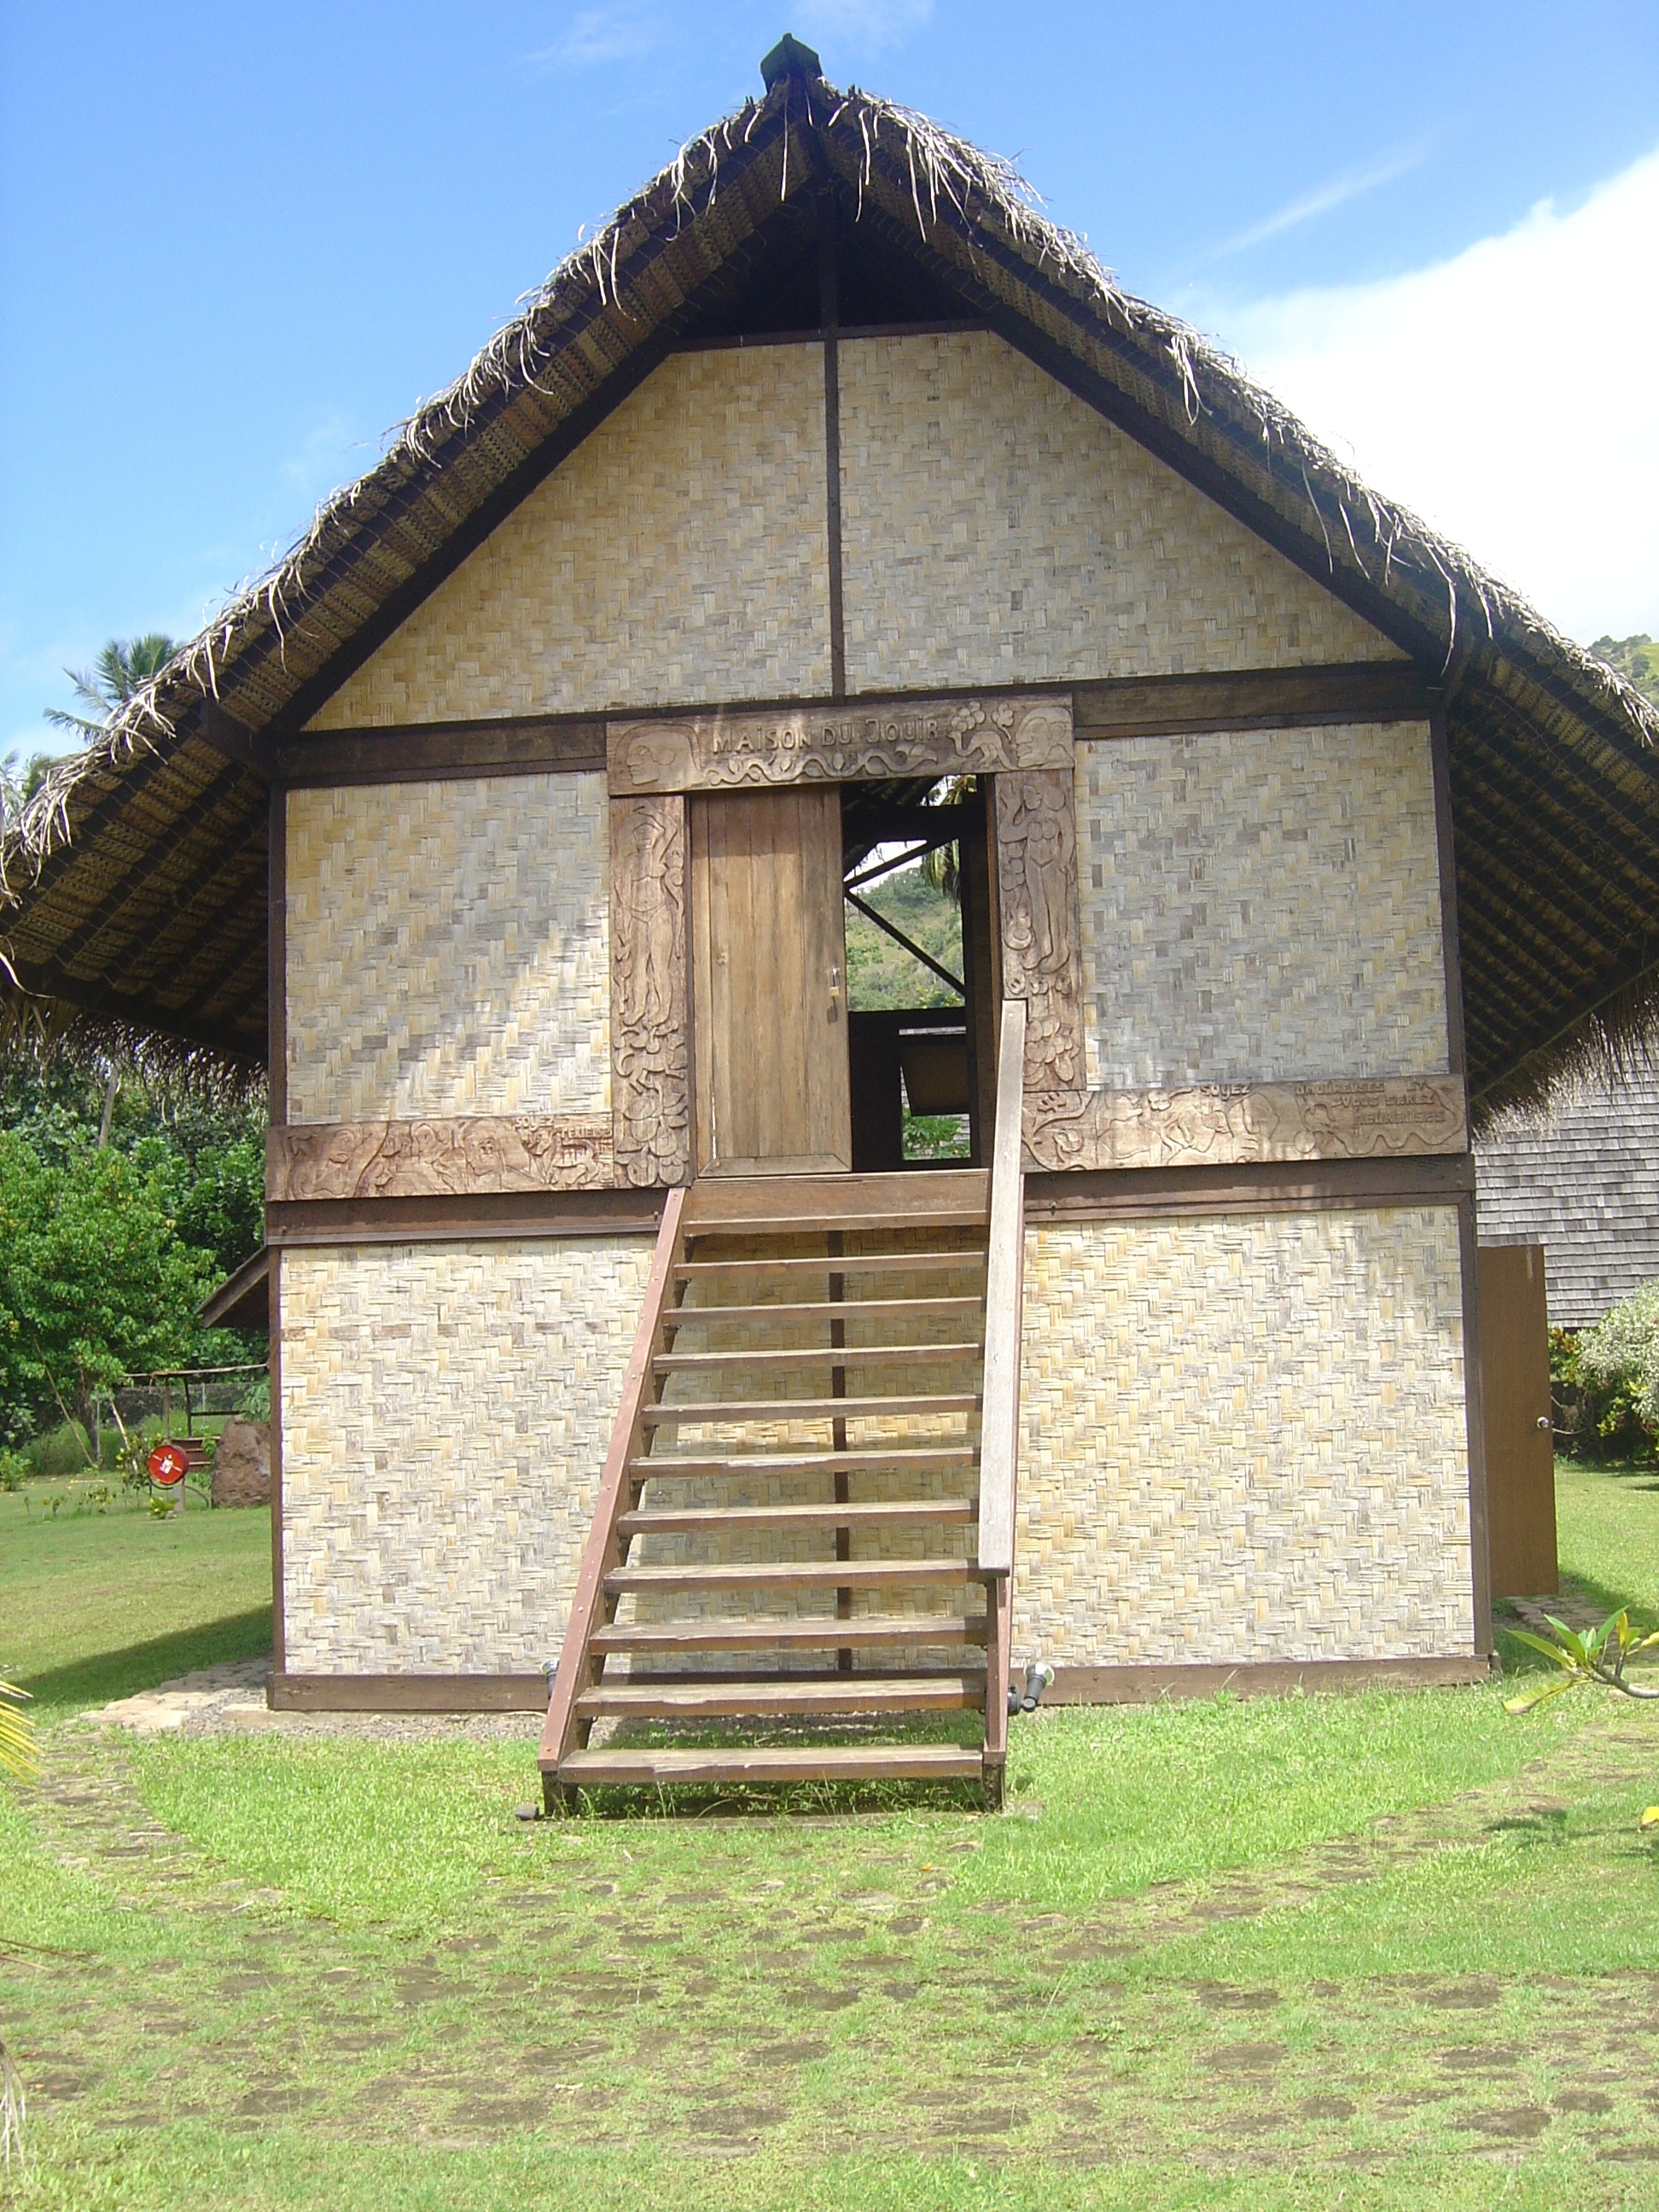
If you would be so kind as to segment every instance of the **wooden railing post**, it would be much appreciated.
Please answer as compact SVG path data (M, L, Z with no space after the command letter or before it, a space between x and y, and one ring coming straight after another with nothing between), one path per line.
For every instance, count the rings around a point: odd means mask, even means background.
M1001 1009L995 1127L990 1182L977 1561L987 1584L988 1625L985 1764L988 1795L1000 1802L1006 1742L1006 1711L1018 1466L1024 1247L1024 1181L1021 1158L1026 1006L1023 1000L1009 1000Z
M672 1299L674 1269L682 1246L685 1188L668 1191L636 1334L623 1377L618 1412L596 1498L593 1516L574 1594L538 1752L538 1764L550 1786L556 1779L557 1765L572 1748L577 1722L575 1705L586 1684L589 1643L602 1600L605 1576L614 1563L615 1525L629 1494L629 1468L639 1451L642 1431L641 1416L650 1395L653 1358L660 1332L664 1310Z

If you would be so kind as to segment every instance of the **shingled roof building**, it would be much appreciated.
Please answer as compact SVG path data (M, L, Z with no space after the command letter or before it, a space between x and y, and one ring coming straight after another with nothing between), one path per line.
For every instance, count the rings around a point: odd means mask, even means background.
M534 1703L562 1654L543 1753L550 1783L786 1771L999 1774L1006 1666L1042 1653L1073 1698L1390 1671L1469 1680L1489 1652L1481 1430L1469 1327L1475 1231L1470 1129L1648 1021L1659 951L1659 722L1638 695L1427 528L1369 489L1193 331L1120 289L999 161L876 96L837 91L787 41L760 100L707 131L573 258L304 538L43 791L6 848L5 1000L12 1020L269 1076L279 1703ZM842 892L893 845L952 841L962 858L961 1016L883 1024L847 995ZM982 1708L983 1741L630 1751L613 1720L878 1714ZM965 1112L970 1157L952 1169L904 1164L902 1102Z
M1620 1079L1571 1083L1540 1112L1507 1117L1476 1146L1481 1243L1543 1246L1551 1324L1576 1329L1589 1326L1643 1285L1659 1279L1659 1074L1640 1070Z

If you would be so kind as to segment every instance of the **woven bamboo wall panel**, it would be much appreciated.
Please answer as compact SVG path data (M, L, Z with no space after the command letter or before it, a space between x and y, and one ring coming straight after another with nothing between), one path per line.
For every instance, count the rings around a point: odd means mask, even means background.
M1089 679L1399 658L1382 635L1095 411L990 333L847 340L839 353L847 674L849 690Z
M531 1672L557 1656L652 1256L650 1237L308 1249L285 1254L282 1279L283 1561L287 1663L295 1672Z
M1452 1656L1470 1652L1474 1638L1458 1218L1455 1208L1407 1208L1039 1227L1027 1237L1014 1654L1072 1663L1155 1663Z
M289 1113L290 1121L346 1123L476 1115L608 1114L611 1107L609 932L609 805L604 775L582 773L290 792L287 890Z
M339 729L514 714L828 695L830 663L822 348L806 343L672 356L514 511L325 704L309 727Z
M1208 733L1079 744L1075 770L1088 1084L1108 1088L1441 1074L1449 1065L1440 893L1429 734L1420 723Z

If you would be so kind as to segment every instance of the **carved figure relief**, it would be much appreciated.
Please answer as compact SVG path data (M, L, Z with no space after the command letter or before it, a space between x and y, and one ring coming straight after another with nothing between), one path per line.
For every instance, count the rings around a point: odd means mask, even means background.
M614 720L606 727L611 793L684 792L805 781L839 781L1053 768L1072 769L1072 706L1068 698L993 696L871 706L724 712L709 715Z
M1025 1083L1028 1093L1069 1089L1082 1083L1085 1070L1073 784L1070 770L1049 769L998 776L995 791L1005 996L1026 1000Z
M672 1186L690 1179L689 1016L686 920L687 842L685 801L678 794L612 799L611 809L612 1116L616 1166L622 1182L643 1187Z
M373 1123L292 1125L270 1128L267 1149L266 1197L275 1201L516 1193L609 1188L615 1179L611 1125L607 1116L588 1115L540 1119L525 1116L394 1121Z
M1467 1116L1462 1082L1455 1075L1270 1085L1194 1085L1165 1090L1028 1091L1024 1102L1024 1146L1026 1167L1041 1170L1099 1170L1370 1158L1462 1152L1467 1146Z

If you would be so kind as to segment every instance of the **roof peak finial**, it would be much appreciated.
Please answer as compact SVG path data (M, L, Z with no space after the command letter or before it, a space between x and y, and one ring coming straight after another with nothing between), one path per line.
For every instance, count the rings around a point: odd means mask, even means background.
M797 77L809 82L823 79L822 65L817 52L787 32L781 40L762 59L760 69L766 91L769 94L778 83L789 77Z

